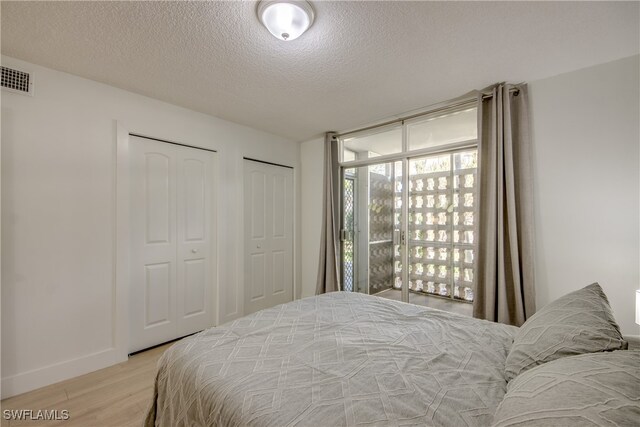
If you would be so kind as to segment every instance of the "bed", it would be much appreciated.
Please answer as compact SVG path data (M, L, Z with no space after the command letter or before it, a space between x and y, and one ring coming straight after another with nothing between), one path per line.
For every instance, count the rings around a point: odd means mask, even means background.
M255 313L219 327L212 328L178 342L165 352L158 365L153 401L145 422L145 426L300 426L385 425L486 426L495 422L494 414L507 393L509 374L505 364L520 328L490 322L438 310L357 293L335 292L288 303ZM632 417L640 413L640 407L631 403ZM640 351L637 356L630 364L640 363ZM508 402L520 403L517 395ZM504 412L509 420L510 408L505 408Z

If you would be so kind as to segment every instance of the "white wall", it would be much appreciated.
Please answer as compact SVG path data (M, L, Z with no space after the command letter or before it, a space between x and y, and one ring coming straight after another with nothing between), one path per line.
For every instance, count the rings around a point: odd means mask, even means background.
M639 60L637 56L529 83L533 140L535 215L537 236L536 255L536 279L538 308L558 297L596 281L604 287L623 333L638 334L639 327L634 323L634 289L640 288L639 265L640 207ZM319 242L322 182L321 167L323 159L322 140L304 142L301 147L302 166L302 193L307 195L303 207L303 257L312 256L315 264L303 264L303 294L313 295L317 270L317 247L315 242Z
M302 274L301 281L302 297L315 295L319 258L319 251L321 232L323 179L324 139L320 138L300 144L301 194L301 218L302 240L301 244Z
M244 156L292 166L296 169L295 190L299 195L299 144L256 130L91 81L2 56L2 64L34 72L35 96L31 97L2 92L2 334L2 398L113 364L126 356L126 349L117 348L116 323L121 314L116 311L115 279L116 121L131 132L218 150L218 281L220 290L218 315L220 323L241 315L242 253L242 169ZM296 296L300 293L299 244L296 244ZM296 242L299 242L299 218L296 214Z
M536 267L537 303L539 307L569 292L598 280L608 296L617 321L625 334L638 334L639 329L634 320L634 290L640 287L639 267L640 175L639 151L640 143L640 118L639 55L529 83L533 141L535 224L537 234Z

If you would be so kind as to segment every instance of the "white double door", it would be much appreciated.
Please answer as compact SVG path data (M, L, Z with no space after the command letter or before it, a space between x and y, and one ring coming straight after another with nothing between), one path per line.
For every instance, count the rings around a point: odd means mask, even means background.
M244 310L246 314L291 301L293 297L293 170L287 167L272 165L250 160L244 160L244 215L245 227Z
M130 205L131 209L130 228L130 353L211 327L215 323L214 284L215 271L214 200L214 153L139 137L130 136Z

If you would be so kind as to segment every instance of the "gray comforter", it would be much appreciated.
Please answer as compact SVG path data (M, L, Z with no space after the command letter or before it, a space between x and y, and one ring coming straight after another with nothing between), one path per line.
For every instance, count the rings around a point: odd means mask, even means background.
M448 426L487 425L506 391L504 363L517 328L432 309L356 293L337 292L300 300L258 312L222 326L210 329L180 341L167 350L159 362L153 403L146 420L146 426L284 426L401 425L444 425Z

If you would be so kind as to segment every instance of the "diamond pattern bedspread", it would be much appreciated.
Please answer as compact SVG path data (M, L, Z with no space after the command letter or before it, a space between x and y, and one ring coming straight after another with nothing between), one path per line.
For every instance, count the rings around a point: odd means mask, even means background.
M504 363L517 328L432 309L356 293L336 292L292 302L259 312L179 341L164 353L158 365L154 400L146 420L146 426L260 426L431 425L461 426L488 425L506 390Z

